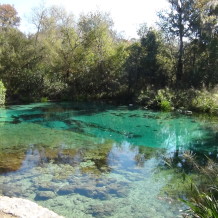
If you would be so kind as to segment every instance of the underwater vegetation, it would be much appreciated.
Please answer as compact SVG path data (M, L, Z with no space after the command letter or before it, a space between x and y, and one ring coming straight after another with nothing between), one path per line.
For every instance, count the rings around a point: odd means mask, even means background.
M162 112L157 112L124 106L116 107L109 105L100 105L84 103L42 103L36 104L11 106L0 110L0 195L13 196L30 199L66 217L173 217L180 217L187 213L188 205L178 199L189 200L193 197L191 186L195 183L199 187L206 187L209 181L202 172L209 172L212 166L216 166L217 148L217 128L215 119L193 116L187 116L176 113ZM207 188L201 190L208 194ZM214 175L213 182L218 181Z

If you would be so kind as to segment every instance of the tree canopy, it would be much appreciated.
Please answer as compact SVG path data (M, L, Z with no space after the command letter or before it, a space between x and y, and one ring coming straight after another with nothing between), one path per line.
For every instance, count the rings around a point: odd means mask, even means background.
M149 88L156 89L167 87L186 89L193 87L199 89L203 87L211 88L218 84L218 5L216 1L208 0L169 0L169 10L159 12L159 28L151 28L143 23L138 31L139 39L134 41L122 39L113 28L113 21L109 14L97 11L82 15L77 19L63 8L57 7L46 8L41 6L33 10L32 22L35 26L35 32L29 35L25 35L17 28L20 22L16 9L11 5L0 5L0 25L2 29L0 33L0 77L7 89L7 98L22 101L33 101L38 100L42 97L53 99L107 98L130 99L135 98Z
M12 5L8 4L0 4L0 27L15 27L19 26L20 22L20 17L19 19L18 14L16 10Z

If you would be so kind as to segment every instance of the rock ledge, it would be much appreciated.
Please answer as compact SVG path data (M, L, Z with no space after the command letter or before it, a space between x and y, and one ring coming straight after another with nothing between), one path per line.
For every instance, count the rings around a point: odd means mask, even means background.
M0 214L5 214L5 217L9 217L28 218L62 218L64 217L60 216L53 212L47 209L42 207L35 203L25 199L17 198L11 198L4 196L0 196Z

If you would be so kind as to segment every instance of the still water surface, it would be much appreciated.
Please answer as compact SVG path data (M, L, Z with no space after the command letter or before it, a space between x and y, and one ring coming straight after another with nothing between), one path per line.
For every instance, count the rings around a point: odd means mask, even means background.
M0 195L13 196L30 199L66 217L126 217L158 217L180 217L185 206L178 200L178 196L169 196L166 190L172 182L173 173L164 169L164 158L171 156L176 152L192 151L203 154L210 155L217 152L218 138L218 133L217 121L193 116L187 116L174 113L167 113L155 112L132 107L90 103L41 103L36 104L11 106L0 110Z

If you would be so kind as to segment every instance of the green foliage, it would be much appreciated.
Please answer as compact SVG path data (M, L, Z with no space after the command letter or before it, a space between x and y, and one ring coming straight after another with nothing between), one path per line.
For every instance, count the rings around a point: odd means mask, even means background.
M208 87L217 83L217 71L215 70L218 66L217 48L218 38L217 30L218 18L218 5L217 1L205 0L181 0L177 1L169 0L170 7L168 11L162 12L159 13L160 20L159 25L163 32L167 41L170 41L171 45L179 44L179 47L172 46L178 50L174 55L177 59L176 72L175 78L178 86L187 88L193 86L202 88L202 84ZM185 42L184 37L189 38L189 43Z
M158 105L162 111L171 111L172 109L171 101L173 97L173 95L167 87L166 89L162 89L157 91L157 94L155 98L158 104Z
M191 195L188 200L183 200L190 208L194 214L195 217L210 218L217 218L218 216L218 195L217 176L218 170L217 163L210 159L206 157L207 161L207 162L206 166L202 166L197 162L195 157L193 156L187 155L186 157L191 165L199 172L200 172L203 177L200 182L198 181L191 186Z
M163 111L171 111L173 108L173 101L175 97L175 93L171 90L168 88L156 90L152 89L152 87L148 87L147 90L143 91L142 90L140 94L137 98L137 102L144 105L149 108L159 109Z
M152 108L157 106L156 104L155 95L156 97L156 92L154 89L153 91L151 87L149 87L145 90L142 90L138 97L137 98L137 103L141 104L149 108Z
M6 89L2 81L0 79L0 105L4 105L5 103Z
M163 87L170 84L170 77L172 73L173 68L172 66L174 61L171 55L170 56L170 51L167 47L167 43L165 43L161 32L155 30L151 28L150 29L142 28L144 29L139 31L141 36L140 43L135 43L129 47L129 53L130 53L125 66L126 67L128 86L128 90L130 93L139 91L143 90L146 85L153 85L157 87Z
M162 100L160 103L160 109L163 111L168 112L166 111L171 111L172 109L171 103L170 102L166 100Z
M194 215L194 217L209 218L217 218L218 216L218 200L213 193L214 192L218 192L218 188L216 187L211 188L211 190L209 194L202 192L201 193L197 187L195 187L197 194L198 192L197 196L193 197L189 200L181 200L189 206Z
M98 11L84 14L76 21L73 15L66 12L63 8L57 7L46 8L42 7L34 10L32 21L36 28L36 32L28 36L24 34L15 27L20 23L16 11L13 7L5 7L13 11L12 16L12 23L0 31L0 78L7 88L7 95L9 100L24 101L39 101L44 95L51 99L55 99L98 98L124 98L128 100L135 100L150 107L168 111L173 107L178 108L182 106L188 108L199 111L210 112L216 111L217 99L214 93L210 98L209 93L195 90L205 88L209 90L218 84L217 74L218 62L217 52L218 38L216 29L217 21L217 4L208 4L209 0L182 0L178 1L169 1L171 5L170 11L160 14L161 20L160 24L161 30L150 28L143 24L138 32L140 39L132 41L121 38L113 29L113 22L109 15ZM183 37L189 37L187 41L183 43ZM179 85L175 90L175 84ZM180 43L180 49L177 48Z
M137 102L149 108L158 108L164 111L170 111L174 108L178 109L182 108L181 112L184 113L188 110L199 112L203 112L212 113L216 114L218 111L218 101L217 88L213 89L214 90L207 91L206 89L198 90L194 89L180 90L176 90L167 88L163 89L156 90L148 85L147 90L141 91L137 98Z
M35 47L33 40L28 38L17 29L8 29L7 32L0 32L0 42L1 46L0 61L1 65L0 70L0 76L4 82L6 86L8 91L8 95L9 99L13 99L20 100L25 99L25 102L28 98L31 102L36 98L41 95L42 91L43 83L43 73L40 68L40 57L42 53L41 48Z
M0 27L6 28L9 27L19 26L20 20L21 19L17 16L17 12L16 10L12 5L8 4L0 4Z
M196 91L196 96L192 101L192 105L191 105L194 110L204 112L215 112L218 107L218 97L215 95L205 90L201 91Z
M46 97L42 97L40 100L40 102L44 103L48 102L48 98Z
M183 177L183 180L179 187L171 186L171 192L177 193L180 195L185 196L186 200L180 199L190 207L191 213L194 217L211 218L218 218L218 182L217 178L218 168L216 158L215 161L211 159L206 156L202 156L198 157L198 155L187 151L181 154L177 153L173 156L165 159L166 166L178 173L181 173L181 177ZM177 175L175 179L179 178ZM180 163L179 168L178 163Z

